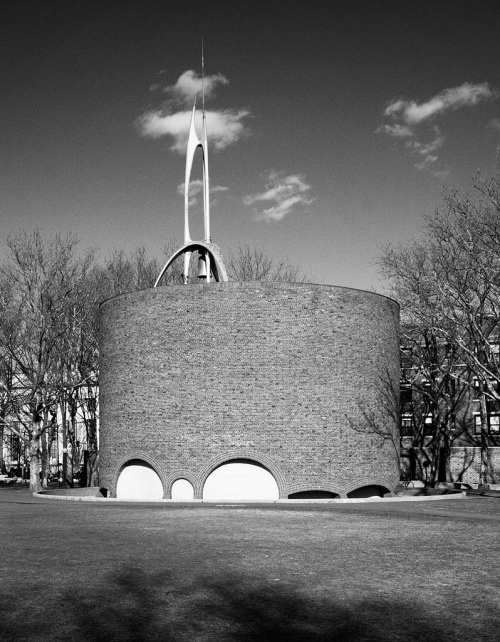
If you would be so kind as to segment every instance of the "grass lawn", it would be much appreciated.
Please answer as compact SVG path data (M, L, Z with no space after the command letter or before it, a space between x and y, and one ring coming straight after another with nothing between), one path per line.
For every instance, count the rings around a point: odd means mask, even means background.
M217 640L433 640L500 640L500 499L488 498L396 504L237 506L93 503L41 500L18 488L0 488L1 585L0 592L0 639L11 642L18 640L173 640L178 641Z

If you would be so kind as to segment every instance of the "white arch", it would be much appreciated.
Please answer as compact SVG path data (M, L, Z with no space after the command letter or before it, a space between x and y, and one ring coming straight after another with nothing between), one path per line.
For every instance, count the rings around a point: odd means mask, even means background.
M172 484L172 488L171 493L172 500L182 501L186 501L194 499L194 489L192 484L186 479L182 478L183 479L178 479Z
M116 497L120 499L131 499L154 500L163 498L163 486L160 478L154 469L144 462L135 461L123 467L118 479L116 489Z
M278 486L274 477L267 469L251 461L231 461L218 467L208 476L203 489L203 500L239 500L243 499L258 500L277 500L279 496Z

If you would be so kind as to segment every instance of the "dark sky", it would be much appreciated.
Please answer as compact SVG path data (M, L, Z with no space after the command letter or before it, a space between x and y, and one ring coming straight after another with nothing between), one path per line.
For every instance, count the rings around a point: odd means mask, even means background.
M184 179L183 135L201 70L201 40L203 36L209 119L212 237L224 251L246 241L297 263L317 281L363 288L379 287L373 262L382 244L407 239L421 228L421 214L440 204L443 185L467 186L471 174L496 170L496 150L500 142L499 2L275 1L165 1L161 2L51 1L28 2L4 0L0 5L0 60L2 95L0 121L0 211L3 237L21 227L77 233L83 244L100 247L103 255L118 247L128 251L140 245L158 253L169 238L183 238L183 204L179 189ZM193 207L193 237L202 237L199 194ZM193 178L202 175L199 162Z

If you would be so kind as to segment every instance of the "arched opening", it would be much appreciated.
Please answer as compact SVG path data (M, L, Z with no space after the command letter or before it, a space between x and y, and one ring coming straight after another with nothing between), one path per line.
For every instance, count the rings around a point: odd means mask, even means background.
M181 501L188 501L193 499L194 495L194 490L192 484L188 480L184 479L178 479L173 483L171 492L172 500Z
M154 469L147 462L140 460L131 460L122 468L117 482L116 495L118 499L132 499L153 500L162 499L163 495L163 486L160 478Z
M382 497L390 491L386 488L382 486L378 485L366 485L368 486L363 486L352 491L347 493L347 497L352 499L357 498Z
M321 490L309 490L307 491L303 491L292 493L288 495L288 499L307 499L305 500L314 499L330 499L339 498L338 494L332 492Z
M217 468L208 476L203 489L203 500L240 500L244 499L255 500L275 500L279 498L279 491L276 481L271 473L263 465L251 460L238 459L223 464Z

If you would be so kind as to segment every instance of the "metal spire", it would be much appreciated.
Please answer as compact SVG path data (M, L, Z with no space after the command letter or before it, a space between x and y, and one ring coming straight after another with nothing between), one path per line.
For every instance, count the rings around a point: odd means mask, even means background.
M209 191L209 178L208 155L208 148L207 131L204 96L204 57L203 36L202 38L202 118L203 126L201 147L202 147L204 163L203 162L204 185L204 226L205 242L209 243L211 241L210 228L210 214Z
M205 114L204 91L204 53L203 40L203 36L202 38L202 49L201 53L202 71L202 104L203 118Z
M198 264L198 279L209 283L213 277L216 281L228 281L227 274L219 248L211 242L210 229L209 178L208 161L208 143L204 93L204 60L203 37L202 40L201 62L202 66L202 128L201 141L197 134L195 127L196 105L195 99L192 110L187 143L184 191L184 245L167 261L155 283L156 288L167 269L177 257L184 254L184 264L183 277L184 283L189 283L189 268L191 256L194 251L198 252L199 257ZM203 187L204 241L193 241L190 236L189 223L189 189L191 173L195 152L198 147L202 149L203 172Z

